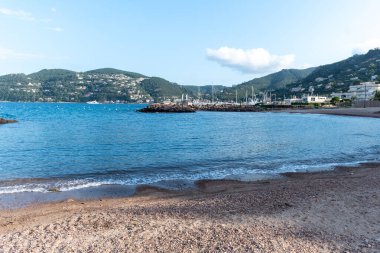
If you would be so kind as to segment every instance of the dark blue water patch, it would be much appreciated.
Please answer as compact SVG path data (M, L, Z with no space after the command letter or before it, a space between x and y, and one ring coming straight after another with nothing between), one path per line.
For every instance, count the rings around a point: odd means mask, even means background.
M142 105L102 105L43 103L0 103L0 115L7 115L17 119L20 123L5 125L0 128L0 192L37 191L46 192L49 188L56 187L66 191L108 184L121 185L129 185L181 180L216 179L252 175L276 174L289 171L304 171L328 168L344 164L354 164L366 161L378 161L380 152L379 119L347 117L323 115L275 113L244 113L198 112L194 114L145 114L136 112Z

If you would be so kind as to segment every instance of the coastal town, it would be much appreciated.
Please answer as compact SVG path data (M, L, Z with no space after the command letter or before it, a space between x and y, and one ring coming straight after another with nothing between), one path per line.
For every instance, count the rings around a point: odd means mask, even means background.
M313 107L329 108L339 106L361 107L380 106L380 83L374 82L363 82L356 85L350 85L348 92L336 92L332 93L328 96L322 96L313 94L313 87L309 89L310 93L303 94L301 97L293 96L289 98L277 99L273 99L272 93L266 92L262 93L258 97L253 91L253 87L251 96L246 95L243 101L236 95L236 100L226 102L217 100L213 95L211 100L197 98L193 98L183 94L181 98L175 97L165 100L160 103L153 103L139 111L144 112L194 112L198 110L215 111L258 111L289 108L315 108Z
M139 85L147 77L139 76L130 76L126 74L110 71L75 72L63 70L44 70L27 76L23 74L12 74L0 77L0 91L3 101L19 101L42 102L80 102L95 101L103 103L148 103L152 101L152 97L143 90Z

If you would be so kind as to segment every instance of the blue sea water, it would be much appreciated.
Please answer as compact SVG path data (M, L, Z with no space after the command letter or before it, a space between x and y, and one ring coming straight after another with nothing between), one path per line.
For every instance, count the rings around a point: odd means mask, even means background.
M0 195L21 192L46 192L53 187L65 191L104 185L129 185L170 183L180 180L191 181L201 179L218 179L222 178L245 179L260 178L285 172L318 170L332 168L338 165L348 165L368 161L378 161L380 156L380 120L371 118L344 117L325 115L275 113L201 112L190 114L147 114L135 112L145 105L105 104L12 103L2 102L0 106L0 117L17 119L19 123L0 125Z

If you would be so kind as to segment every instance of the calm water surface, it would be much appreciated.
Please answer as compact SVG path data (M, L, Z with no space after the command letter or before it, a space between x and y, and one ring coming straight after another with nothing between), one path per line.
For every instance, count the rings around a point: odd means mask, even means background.
M129 185L166 182L170 186L170 181L225 178L247 179L291 171L305 171L330 168L342 164L353 164L366 161L378 161L380 152L380 119L316 115L277 113L244 113L198 112L194 114L146 114L134 112L145 105L103 105L36 103L0 103L0 117L19 119L19 123L0 126L0 194L23 192L45 192L53 187L65 191L108 184Z

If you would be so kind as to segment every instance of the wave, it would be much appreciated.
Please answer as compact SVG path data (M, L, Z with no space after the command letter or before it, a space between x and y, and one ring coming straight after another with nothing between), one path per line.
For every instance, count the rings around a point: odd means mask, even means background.
M111 181L103 181L85 180L81 179L79 180L75 179L64 182L59 181L57 182L52 181L44 183L33 183L13 185L6 186L0 187L0 194L18 193L23 192L38 192L42 193L53 192L62 192L66 191L77 190L85 188L101 186L101 185L118 184L122 184L122 182Z
M313 172L317 171L330 170L340 166L344 166L351 167L358 166L363 163L369 162L370 161L366 161L362 160L364 161L348 162L340 162L342 163L336 162L332 163L320 164L304 164L296 165L286 164L282 166L277 170L279 173L292 172Z
M18 179L13 181L6 181L0 182L0 194L11 194L25 192L37 192L41 193L56 192L63 192L84 189L94 187L99 187L103 185L117 185L134 186L147 184L154 185L165 188L176 189L186 187L192 187L194 181L205 179L232 179L246 181L253 181L276 177L285 172L308 172L326 170L332 169L339 166L355 166L370 161L365 160L352 162L336 162L326 163L280 164L271 169L266 166L259 166L253 167L246 164L228 164L216 166L212 168L192 168L195 170L185 173L178 173L160 174L153 172L148 175L133 176L129 175L122 177L119 174L112 178L115 174L110 174L108 178L100 177L89 178L55 179L36 179L33 183L33 179L25 180Z

